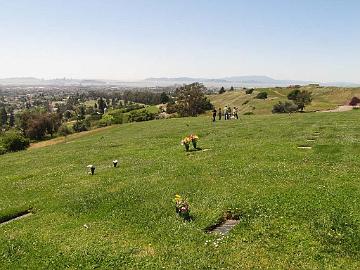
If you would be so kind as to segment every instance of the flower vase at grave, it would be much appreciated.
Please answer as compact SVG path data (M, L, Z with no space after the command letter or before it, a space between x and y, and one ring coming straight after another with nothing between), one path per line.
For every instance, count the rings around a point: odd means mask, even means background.
M93 167L90 168L92 176L93 174L94 176L95 169L94 165Z
M195 141L192 142L194 149L197 149L197 142Z
M118 160L113 160L113 164L115 168L116 166L117 168Z
M189 144L187 144L183 145L185 146L185 150L188 151L189 151Z
M187 221L191 220L190 219L190 214L188 210L189 209L180 209L179 214L180 217Z

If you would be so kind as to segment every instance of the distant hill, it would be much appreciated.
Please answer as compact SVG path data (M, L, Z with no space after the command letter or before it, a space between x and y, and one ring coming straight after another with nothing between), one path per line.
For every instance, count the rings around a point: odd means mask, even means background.
M281 101L287 101L287 95L295 88L281 87L283 88L275 87L268 88L257 89L251 94L246 94L244 90L235 88L235 91L227 91L222 94L214 94L208 96L216 108L222 108L226 105L232 107L238 107L240 114L248 113L250 112L254 114L270 114L274 105ZM307 106L305 110L309 112L310 111L328 110L337 108L338 106L347 105L353 97L360 97L360 87L357 88L353 87L330 87L326 86L322 87L310 86L304 86L298 89L305 90L312 92L313 101L312 101L311 105ZM268 98L264 100L256 99L256 95L262 91L268 92Z
M104 85L108 82L105 81L97 80L92 80L70 79L64 78L56 79L52 79L48 80L44 79L40 79L32 77L21 77L17 78L10 78L0 79L0 85L26 85L37 86L50 85L61 86L82 85Z
M233 76L218 78L183 77L158 77L160 78L152 77L138 81L101 80L85 79L77 79L59 78L46 80L32 77L25 77L0 79L0 85L18 85L41 86L47 85L60 86L97 86L106 85L139 87L169 86L187 84L195 82L200 82L209 87L219 87L223 86L229 88L232 86L237 87L266 87L285 86L297 84L300 85L306 85L312 83L320 83L315 81L283 80L278 80L267 76L255 75L253 76ZM360 86L359 84L348 82L338 82L324 83L320 82L321 85L326 86L341 86L353 87Z
M264 87L285 86L298 84L299 85L305 85L313 83L319 83L325 86L360 86L360 84L353 83L349 82L339 82L325 83L314 81L287 80L279 80L266 76L253 75L255 76L236 76L217 78L201 78L181 77L167 78L169 77L153 78L147 78L142 82L146 82L159 85L180 84L185 84L195 82L199 82L203 83L207 86L220 87L222 86L227 87L233 86L240 87L240 86L247 87Z

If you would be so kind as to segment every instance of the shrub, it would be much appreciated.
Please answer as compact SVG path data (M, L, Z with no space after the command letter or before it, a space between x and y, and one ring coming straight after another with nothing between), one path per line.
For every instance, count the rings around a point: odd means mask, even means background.
M359 104L360 103L360 99L356 97L353 97L349 103L350 106L355 106Z
M147 121L155 119L155 114L153 113L151 113L146 110L143 110L139 111L134 111L129 114L128 119L129 122L136 122Z
M292 91L287 95L287 98L290 100L296 100L297 96L299 95L301 91L298 89L296 89Z
M109 126L111 125L114 118L112 115L108 114L104 114L102 118L98 123L98 126L101 127Z
M6 153L7 152L5 148L4 147L0 145L0 155L2 155Z
M260 94L259 92L255 98L258 99L267 99L268 95L267 92L260 92Z
M295 90L294 90L288 94L288 98L289 100L293 100L296 105L297 105L298 109L299 110L303 111L306 105L307 105L311 104L312 100L312 93L305 90L301 91L297 89Z
M298 110L298 106L295 104L291 102L287 102L287 101L285 102L279 102L279 103L274 105L272 111L272 113L285 113L296 112Z
M122 124L123 122L123 114L121 110L114 110L108 113L108 114L112 116L113 117L112 120L111 120L113 124Z
M93 112L95 113L92 113L88 116L87 116L90 122L91 121L96 121L101 119L102 117L103 116L99 113L97 112Z
M59 135L67 137L65 136L72 134L72 130L65 124L63 124L59 129L58 134L59 132Z
M246 92L244 93L248 94L252 94L254 90L255 89L248 89L244 91Z
M79 120L81 121L76 121L76 123L74 123L73 128L74 131L77 132L87 131L88 130L90 126L88 122L84 120Z
M23 150L30 146L30 140L26 138L22 135L18 133L14 132L6 132L2 139L3 144L3 148L8 152L13 152Z
M244 105L248 104L250 100L246 100L246 101L241 104Z

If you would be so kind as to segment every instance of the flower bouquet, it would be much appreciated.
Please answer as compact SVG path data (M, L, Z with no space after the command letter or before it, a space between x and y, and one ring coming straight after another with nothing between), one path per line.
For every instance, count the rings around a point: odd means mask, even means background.
M194 149L197 149L197 142L199 138L197 135L193 135L193 134L189 136L193 145Z
M188 202L179 195L176 195L174 201L175 201L175 205L176 211L179 215L181 217L185 220L190 220L190 213L189 206Z
M189 136L187 137L186 137L181 141L181 145L184 145L186 151L189 151L189 147L191 142L191 140Z
M189 151L189 148L191 142L195 150L196 148L197 150L197 142L199 138L197 135L194 135L192 134L186 137L181 141L181 145L184 145L185 146L185 150L188 151Z

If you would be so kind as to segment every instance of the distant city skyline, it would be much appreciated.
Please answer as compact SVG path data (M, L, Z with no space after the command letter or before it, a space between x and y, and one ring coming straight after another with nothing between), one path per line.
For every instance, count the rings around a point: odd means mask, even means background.
M360 9L360 1L319 0L315 1L273 0L236 1L194 0L173 1L159 0L150 1L140 0L125 1L109 0L48 1L42 0L0 0L0 64L0 78L31 77L50 79L58 78L93 79L136 81L151 77L189 77L216 78L249 75L263 75L282 80L297 80L327 82L347 82L360 83L360 31L360 18L357 13Z

